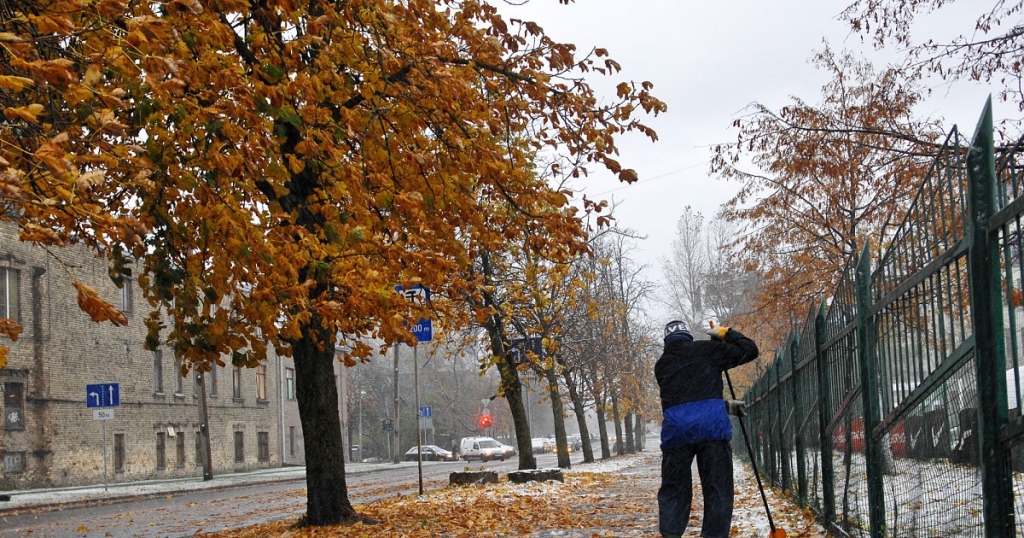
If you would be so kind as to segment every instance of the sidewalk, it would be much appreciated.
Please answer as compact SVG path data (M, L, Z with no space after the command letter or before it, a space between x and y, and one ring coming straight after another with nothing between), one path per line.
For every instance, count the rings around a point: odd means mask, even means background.
M216 475L209 481L203 481L201 477L192 477L119 483L60 488L24 490L9 492L0 490L0 495L9 495L10 499L6 501L0 500L0 517L14 512L60 505L64 507L160 496L193 491L226 489L258 484L294 481L305 481L305 466L291 466ZM384 468L393 468L406 465L415 466L415 462L403 462L398 464L386 463L346 463L346 474L357 474Z

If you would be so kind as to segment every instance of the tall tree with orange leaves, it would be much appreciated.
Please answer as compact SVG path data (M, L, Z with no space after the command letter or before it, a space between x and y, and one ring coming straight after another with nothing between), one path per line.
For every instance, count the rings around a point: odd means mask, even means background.
M917 120L913 109L921 97L913 78L894 68L877 71L866 61L826 49L815 56L816 65L830 73L832 78L822 89L820 104L814 105L797 98L779 111L756 104L749 116L736 120L737 141L714 147L711 169L717 176L742 182L739 192L722 208L719 217L742 230L734 239L740 267L758 277L758 291L747 312L730 320L755 335L767 350L799 322L812 303L833 290L845 264L869 242L877 249L883 246L903 217L904 210L924 177L941 132L936 123Z
M148 318L150 345L164 338L190 367L206 370L214 363L253 367L265 358L268 347L295 357L297 394L306 448L308 501L303 524L325 525L362 519L348 501L332 370L336 344L348 343L345 362L351 366L370 353L363 337L374 336L390 343L413 340L406 322L430 314L455 328L468 318L447 299L477 292L480 282L462 277L478 251L501 250L504 241L528 229L544 229L542 244L575 243L581 235L582 217L569 209L568 194L537 180L532 158L540 150L563 153L569 164L558 172L579 177L589 163L604 166L628 183L637 175L617 162L616 139L630 130L657 138L636 116L661 112L666 106L650 94L651 84L620 83L613 103L601 104L583 77L614 74L620 66L600 48L581 55L572 45L554 42L535 23L504 20L483 0L407 0L305 1L173 0L155 3L132 0L0 0L0 105L6 118L0 136L0 215L17 223L23 240L48 245L83 243L108 257L115 282L125 277L129 257L144 260L139 282L155 312ZM81 306L96 319L118 322L117 311L80 285ZM423 283L436 292L430 305L406 302L394 288ZM506 212L494 216L490 201L501 201ZM17 326L5 321L0 331L16 336Z

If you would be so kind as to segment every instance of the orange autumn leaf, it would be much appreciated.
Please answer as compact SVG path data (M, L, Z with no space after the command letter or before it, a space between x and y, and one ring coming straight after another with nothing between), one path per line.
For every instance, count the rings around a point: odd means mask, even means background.
M13 341L17 341L19 336L22 331L22 327L15 321L9 318L0 318L0 334L8 336Z
M82 310L90 315L92 321L97 322L109 321L117 326L122 326L127 325L128 321L124 313L118 310L108 303L99 298L98 292L93 288L80 282L74 281L72 283L78 291L77 300L79 306Z

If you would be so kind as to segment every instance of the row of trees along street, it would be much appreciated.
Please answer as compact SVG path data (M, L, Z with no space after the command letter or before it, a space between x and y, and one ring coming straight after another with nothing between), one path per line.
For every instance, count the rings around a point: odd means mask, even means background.
M594 257L580 256L570 264L550 264L534 258L532 265L517 266L508 255L503 257L506 268L494 295L502 298L502 309L508 313L506 343L535 338L539 347L512 354L526 412L525 421L530 437L555 436L560 466L569 467L565 416L572 416L581 435L584 461L594 461L596 448L600 457L633 452L641 448L645 430L643 416L657 416L650 373L658 351L643 321L641 307L649 298L651 284L640 280L639 269L625 252L633 238L621 230L613 229L592 239ZM430 346L421 345L419 374L422 405L432 406L432 443L444 447L464 436L490 434L511 444L518 443L516 420L509 406L491 405L503 380L490 365L498 359L490 355L487 333L478 328L470 328ZM383 356L352 371L349 380L348 422L350 431L361 420L374 426L364 427L362 443L370 443L372 454L396 456L378 422L393 415L395 393L399 395L401 449L407 447L416 434L416 411L410 397L414 389L406 350L406 358L400 362L397 388L393 388L395 374L391 360ZM493 411L494 425L481 430L477 418L484 407ZM518 446L522 462L531 459L528 436ZM588 415L596 417L597 431L585 420ZM592 447L591 435L600 443ZM535 402L532 410L527 400Z
M570 278L591 250L589 234L610 224L603 201L574 200L570 182L586 176L586 166L605 168L630 183L637 174L616 161L616 139L630 132L657 139L640 118L666 110L647 83L620 82L610 103L598 99L583 77L614 76L620 67L602 48L580 53L571 45L554 42L534 23L502 20L493 7L478 1L247 2L185 0L157 3L100 0L88 3L0 0L0 83L5 121L0 149L0 215L18 224L22 240L49 247L80 242L107 259L115 283L136 276L150 305L148 348L165 341L183 361L182 374L224 363L254 368L271 349L293 357L307 468L307 510L301 524L318 526L362 519L348 500L337 393L332 368L337 344L348 367L370 358L374 341L388 347L414 341L407 322L429 316L450 341L484 339L487 351L477 355L481 371L496 366L500 379L496 394L508 402L523 469L535 466L521 390L521 371L532 368L554 387L557 361L577 360L580 399L591 393L629 417L641 406L619 365L611 376L578 350L562 352L556 342L578 340L563 331L551 308L572 298L578 311L617 311L605 343L624 353L637 337L625 328L627 310L586 304L580 277ZM82 307L95 321L125 324L126 317L77 278L74 267L64 266ZM517 332L545 338L545 355L517 365L508 345ZM419 284L433 290L430 303L411 303L393 290ZM22 328L5 318L0 331L16 339ZM142 260L143 273L129 276L127 259Z

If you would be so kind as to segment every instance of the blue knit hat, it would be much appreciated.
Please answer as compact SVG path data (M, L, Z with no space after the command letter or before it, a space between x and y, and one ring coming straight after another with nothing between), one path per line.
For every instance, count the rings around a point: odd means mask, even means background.
M666 341L670 338L676 336L686 336L690 341L694 340L686 322L679 320L674 320L665 325L664 331L664 338Z

